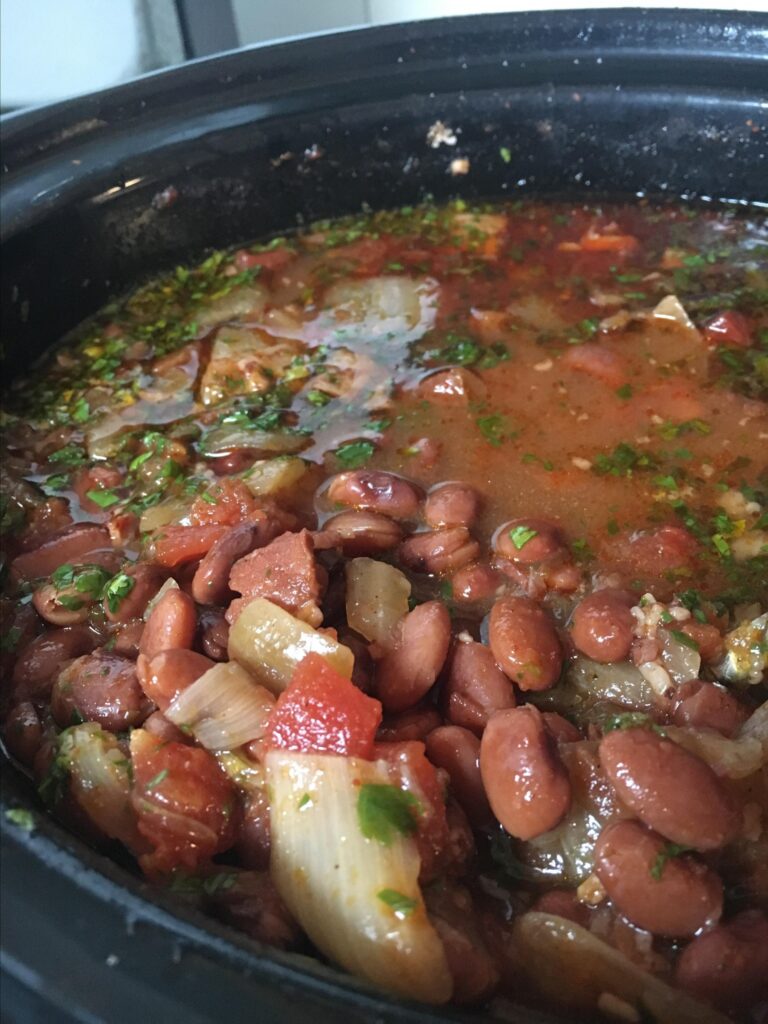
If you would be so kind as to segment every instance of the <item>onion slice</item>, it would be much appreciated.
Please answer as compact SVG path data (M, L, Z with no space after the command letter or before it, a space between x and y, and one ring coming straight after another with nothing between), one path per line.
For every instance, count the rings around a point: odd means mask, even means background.
M322 657L341 675L351 678L354 661L352 651L325 633L317 630L265 598L256 598L244 607L229 633L228 649L230 658L245 667L252 677L276 695L282 692L290 681L296 667L308 653L316 653Z
M191 733L201 745L212 751L231 750L262 737L267 720L274 705L274 698L268 690L252 681L248 673L236 662L215 664L175 698L164 713L167 718L184 731Z
M272 876L281 896L313 942L324 954L355 974L402 996L439 1005L451 997L452 983L442 943L429 920L418 885L420 859L414 839L398 832L387 843L363 835L358 817L358 801L365 785L392 788L386 763L319 754L300 754L272 749L265 758L271 795Z
M403 573L389 564L365 557L351 559L346 568L346 611L349 626L368 640L384 647L389 645L394 626L408 611L411 585Z

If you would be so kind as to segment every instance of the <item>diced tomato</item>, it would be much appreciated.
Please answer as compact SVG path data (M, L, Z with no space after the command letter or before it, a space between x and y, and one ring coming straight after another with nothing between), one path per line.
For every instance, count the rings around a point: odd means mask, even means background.
M215 542L223 536L230 527L224 525L210 525L206 526L168 526L163 528L153 540L150 560L159 565L172 569L184 563L201 559L208 552Z
M424 743L417 741L377 743L373 753L374 758L387 761L393 782L401 788L413 794L420 804L417 820L418 828L416 838L421 859L420 881L425 882L435 878L445 866L451 855L448 824L446 814L444 786L435 767L426 757Z
M589 231L580 237L579 244L582 251L617 252L632 251L638 248L639 244L637 238L631 235L617 234L600 234Z
M132 803L137 815L139 831L153 847L152 852L139 856L141 867L149 877L161 876L180 868L192 874L214 856L228 849L234 842L237 826L237 801L235 788L208 751L176 742L164 742L143 729L135 729L131 736L131 753L133 769Z
M707 339L710 343L745 348L751 346L753 340L752 335L752 325L749 319L743 314L734 310L727 310L710 319L704 326L704 332Z
M268 251L255 253L244 249L238 250L234 257L234 265L239 272L257 267L262 267L267 270L276 270L290 262L294 255L290 250L283 248L279 248Z
M240 480L227 477L209 487L204 496L197 497L190 510L191 523L201 526L215 524L233 526L249 519L260 506L247 486Z
M380 702L365 695L350 681L337 673L318 654L309 654L298 666L288 687L279 698L269 720L266 735L266 747L303 752L330 753L372 759L375 735L383 716Z

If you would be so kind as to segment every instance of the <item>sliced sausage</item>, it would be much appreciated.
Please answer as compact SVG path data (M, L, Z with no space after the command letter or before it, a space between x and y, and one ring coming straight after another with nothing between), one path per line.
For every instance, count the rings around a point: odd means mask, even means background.
M424 514L427 524L435 529L460 526L471 527L478 515L480 503L478 493L469 485L457 482L449 482L438 485L429 492L425 501Z
M376 673L377 695L388 712L398 712L413 707L431 688L444 664L448 651L451 632L450 616L444 604L439 601L429 601L417 606L400 620L395 627L392 646L378 663Z
M193 599L186 593L178 589L170 589L164 594L153 608L146 623L140 646L141 653L150 659L162 651L174 649L190 649L193 645L197 623L196 611Z
M768 998L768 919L762 911L752 910L741 913L728 922L717 926L710 931L693 939L682 952L676 966L675 979L677 984L696 998L715 1005L727 1011L744 1011L759 1000Z
M496 602L491 611L489 625L489 641L494 657L507 676L523 690L537 691L547 689L556 683L562 670L563 653L553 620L537 603L527 597L504 597Z
M625 590L604 589L587 596L575 608L571 625L571 634L574 644L579 651L595 661L605 663L624 661L628 658L634 637L635 620L630 609L635 602L634 596Z
M480 736L493 712L516 706L516 700L512 684L499 668L490 649L475 641L467 643L459 642L455 644L450 657L447 676L441 692L441 705L445 715L452 724L466 728Z
M673 842L700 850L716 849L733 840L741 829L739 816L725 788L708 764L670 740L649 728L616 729L606 734L600 742L599 754L602 768L619 797L645 824Z
M421 501L421 493L408 481L393 474L381 471L359 470L339 474L331 479L327 492L327 499L333 504L381 514L397 519L412 519L417 515Z
M475 561L479 557L480 549L478 542L473 539L465 527L454 527L414 534L400 545L398 552L399 561L414 572L436 574L452 573Z
M610 825L601 832L595 848L595 871L613 903L632 923L655 934L671 937L690 937L701 928L714 925L721 915L723 900L722 882L714 872L690 855L680 855L660 836L636 821L625 820Z
M567 813L571 800L571 789L568 773L558 755L556 745L538 709L531 705L496 712L490 719L483 734L480 751L480 765L483 784L491 807L497 819L510 834L522 840L532 839L554 828Z
M117 732L139 726L151 710L137 679L136 668L133 662L111 652L99 650L75 660L60 673L54 685L51 698L51 711L57 723L63 728L82 721L97 721L106 731Z

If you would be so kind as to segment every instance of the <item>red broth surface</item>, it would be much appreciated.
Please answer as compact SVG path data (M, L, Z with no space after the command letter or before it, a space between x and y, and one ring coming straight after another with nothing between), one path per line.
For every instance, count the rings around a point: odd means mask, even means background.
M758 1019L765 1008L768 946L768 706L766 702L768 563L768 227L761 213L641 204L524 203L424 206L334 222L184 266L104 309L7 395L3 476L3 710L5 747L35 776L47 807L95 845L126 847L146 875L258 939L320 955L398 994L430 1002L484 1006L500 1013L509 998L660 1021Z

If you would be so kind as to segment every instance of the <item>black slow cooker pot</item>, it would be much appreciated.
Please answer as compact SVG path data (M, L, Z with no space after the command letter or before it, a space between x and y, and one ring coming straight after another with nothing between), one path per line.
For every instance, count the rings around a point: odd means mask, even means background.
M515 14L454 19L359 30L244 50L150 76L106 92L3 119L2 315L7 375L25 368L55 340L109 298L162 269L197 257L207 248L272 233L322 217L413 202L425 197L612 193L693 198L702 202L768 203L768 19L766 15L648 9ZM186 1024L289 1021L329 1022L471 1020L477 1014L428 1010L397 1002L313 960L265 948L174 903L46 818L26 777L6 763L2 785L2 840L4 1021L126 1022L183 1019ZM36 825L31 832L12 824L5 811L30 807ZM511 1008L509 1019L526 1023L555 1019L534 1010Z

